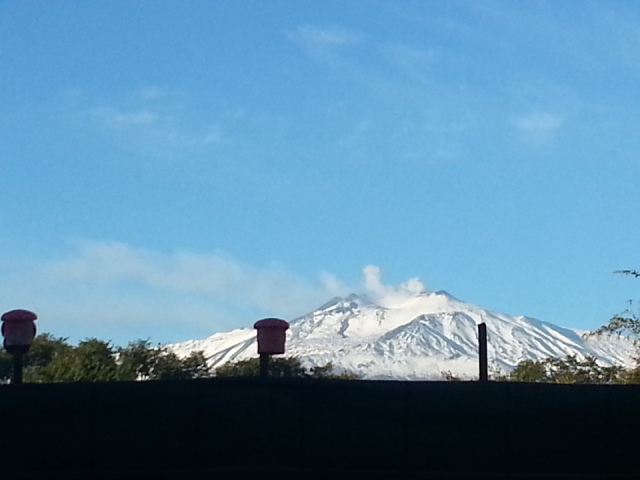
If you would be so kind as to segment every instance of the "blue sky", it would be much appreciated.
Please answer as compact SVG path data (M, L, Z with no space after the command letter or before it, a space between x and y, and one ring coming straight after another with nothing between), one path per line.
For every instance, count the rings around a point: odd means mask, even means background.
M446 290L458 298L500 312L526 315L573 328L594 329L638 295L638 283L612 272L639 266L640 95L640 4L620 1L293 1L3 1L0 10L0 309L29 308L39 313L39 329L76 340L94 336L121 344L141 337L164 343L203 337L273 315L288 319L312 310L336 294L398 288L417 277L428 290Z

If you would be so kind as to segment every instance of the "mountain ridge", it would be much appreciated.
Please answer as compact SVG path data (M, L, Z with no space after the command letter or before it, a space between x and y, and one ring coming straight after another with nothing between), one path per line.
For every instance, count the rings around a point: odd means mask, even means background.
M441 378L444 371L468 380L478 375L477 325L481 322L487 324L489 364L493 368L507 373L525 359L537 360L568 355L586 356L593 355L602 364L632 366L635 348L631 340L610 336L585 339L582 331L562 327L530 317L497 313L459 300L443 290L435 292L396 293L375 301L365 295L351 294L344 297L334 297L316 310L292 320L287 335L287 355L298 356L305 365L314 366L330 363L338 370L355 372L366 379L428 380ZM247 327L227 332L217 333L203 340L194 340L169 345L178 355L186 355L195 350L203 350L210 365L214 368L230 361L237 361L257 356L255 329Z

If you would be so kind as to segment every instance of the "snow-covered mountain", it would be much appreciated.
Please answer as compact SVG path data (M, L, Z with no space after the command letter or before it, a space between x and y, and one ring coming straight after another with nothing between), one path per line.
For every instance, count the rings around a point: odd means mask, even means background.
M488 353L490 366L505 373L526 358L536 360L575 354L579 356L593 355L604 364L621 364L630 367L635 350L632 342L623 338L607 336L583 340L582 335L587 332L564 328L528 317L500 314L457 300L445 291L427 293L423 292L400 296L375 303L365 296L352 294L345 298L337 297L313 312L291 321L291 327L287 335L287 355L298 356L307 366L321 365L331 362L336 369L355 372L368 379L440 379L444 371L466 378L478 376L477 324L486 322L488 334ZM256 332L251 326L229 332L217 333L206 339L187 341L169 346L181 356L195 350L203 350L213 368L227 362L245 359L257 356Z

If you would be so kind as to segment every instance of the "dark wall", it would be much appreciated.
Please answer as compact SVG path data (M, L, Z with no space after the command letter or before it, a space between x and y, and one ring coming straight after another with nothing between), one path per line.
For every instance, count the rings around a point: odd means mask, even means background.
M235 379L214 379L201 381L0 386L0 478L158 478L263 478L296 479L335 478L552 479L639 479L640 427L640 386L584 386L487 383L396 382Z

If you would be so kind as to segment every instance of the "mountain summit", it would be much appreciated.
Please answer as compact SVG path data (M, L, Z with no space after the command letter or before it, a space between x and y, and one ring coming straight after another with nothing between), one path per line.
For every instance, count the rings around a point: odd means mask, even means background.
M581 337L586 332L564 328L528 317L500 314L460 301L444 291L433 292L414 292L410 295L387 295L383 301L372 301L368 296L352 294L346 297L336 297L314 311L292 321L287 340L287 355L297 356L308 366L332 363L336 369L355 372L368 379L424 380L441 378L443 372L450 372L463 378L477 377L478 366L477 325L482 322L487 324L489 364L506 373L524 359L539 360L567 355L594 356L603 364L619 364L630 366L635 349L631 340L615 337L597 337L585 340ZM217 334L206 339L181 342L170 347L181 356L195 350L203 350L212 367L257 356L256 333L252 327Z

